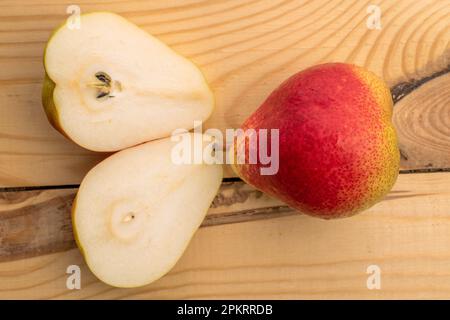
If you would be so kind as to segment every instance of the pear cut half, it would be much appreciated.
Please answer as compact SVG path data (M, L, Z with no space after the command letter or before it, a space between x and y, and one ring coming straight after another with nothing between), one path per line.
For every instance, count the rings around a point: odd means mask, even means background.
M48 117L53 126L76 143L89 150L105 152L116 151L148 141L169 136L177 128L192 129L195 121L204 121L211 115L214 104L213 95L200 70L189 60L183 57L168 47L159 40L120 16L112 13L104 12L96 12L81 15L79 29L74 28L68 21L53 33L47 45L44 56L45 76L42 101Z
M203 220L220 186L223 174L221 165L201 163L195 164L180 164L173 162L172 155L176 143L170 137L146 143L118 152L105 160L92 169L82 181L73 207L72 216L73 227L77 243L91 271L102 281L115 287L136 287L150 283L162 276L172 268L184 251L193 235ZM199 137L201 142L205 135L186 133L190 138Z

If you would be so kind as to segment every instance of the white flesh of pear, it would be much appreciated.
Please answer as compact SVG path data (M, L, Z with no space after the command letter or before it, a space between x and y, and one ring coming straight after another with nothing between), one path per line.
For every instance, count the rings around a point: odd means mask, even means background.
M169 138L150 142L118 152L105 160L92 169L83 180L79 189L73 211L73 225L78 244L92 272L101 280L108 284L119 287L133 287L145 285L159 278L171 269L182 254L191 238L203 220L217 192L222 180L222 166L215 164L174 164L171 160L172 149L176 143ZM206 137L195 133L200 136L200 141ZM195 134L186 134L193 138Z
M201 72L192 62L178 54L153 36L116 14L104 12L98 12L82 15L80 29L70 29L67 23L58 29L51 38L46 49L44 61L46 72L56 85L53 95L53 100L58 111L58 122L66 134L76 143L88 149L96 151L116 151L144 142L169 136L174 129L180 128L191 129L194 125L194 120L205 120L212 113L214 102L213 96ZM99 72L103 80L107 77L109 81L109 87L104 86L105 82L98 79Z

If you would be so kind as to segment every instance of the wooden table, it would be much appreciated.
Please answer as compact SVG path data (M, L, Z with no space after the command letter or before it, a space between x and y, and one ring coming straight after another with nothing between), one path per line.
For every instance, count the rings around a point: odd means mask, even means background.
M361 215L343 220L323 221L297 214L285 206L242 183L227 169L226 179L203 225L176 266L168 275L148 286L136 289L116 289L101 283L89 271L74 244L70 225L69 208L78 184L89 169L107 155L89 152L68 141L49 126L41 107L40 94L43 75L42 52L51 30L67 17L66 7L74 1L0 0L0 203L0 298L373 298L450 298L450 4L448 0L313 0L192 0L150 1L130 0L98 1L77 0L82 12L106 10L120 13L194 61L204 72L216 95L217 108L205 127L236 128L281 81L297 71L321 62L344 61L365 66L384 78L391 87L395 99L394 122L398 131L402 156L400 177L392 192L381 202ZM66 285L68 265L80 265L82 290L67 290ZM369 4L377 4L381 9L381 30L371 29L366 26ZM381 272L381 290L367 289L367 267L377 265Z

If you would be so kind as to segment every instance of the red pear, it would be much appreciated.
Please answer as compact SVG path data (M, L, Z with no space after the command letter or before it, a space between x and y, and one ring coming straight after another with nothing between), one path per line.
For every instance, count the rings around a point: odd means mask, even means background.
M245 163L233 162L233 168L243 180L305 214L327 219L351 216L372 206L389 192L398 176L400 154L398 149L396 133L391 121L393 104L390 92L384 81L365 69L350 64L332 63L315 66L296 74L280 85L267 99L241 126L245 133L245 139L235 139L233 155L246 154ZM261 159L262 145L263 140L269 143L267 148L272 159L271 165L278 170L267 170L268 164ZM270 135L271 129L278 129L278 139L265 139L262 129L267 129L271 138L277 137L274 130ZM248 161L252 152L258 155L256 163ZM258 143L251 143L252 139Z

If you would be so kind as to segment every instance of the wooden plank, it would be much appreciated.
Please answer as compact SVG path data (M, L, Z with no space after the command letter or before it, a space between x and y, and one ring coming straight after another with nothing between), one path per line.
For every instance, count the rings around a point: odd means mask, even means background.
M77 189L14 191L0 193L0 261L6 261L67 250L75 247L72 231L70 212ZM293 210L280 201L271 198L241 181L223 183L202 225L204 227L279 217L294 214ZM384 200L386 202L396 199L429 197L429 194L421 194L422 190L434 188L433 185L426 186L422 184L431 176L436 175L441 179L450 178L450 173L443 172L431 174L402 174L394 188ZM441 197L446 197L450 192L450 180L432 192ZM421 182L419 191L409 186L412 181L416 184L415 180ZM433 214L433 207L425 207L428 213ZM450 205L446 208L450 215Z
M399 145L402 157L401 159L402 167L407 168L430 168L449 167L450 161L450 72L424 84L421 88L417 89L396 104L393 120L399 136Z
M315 64L332 61L345 61L365 66L384 78L400 97L410 83L420 83L429 76L446 69L449 64L450 10L447 0L397 0L375 1L338 0L292 1L281 0L209 1L191 0L163 1L137 1L121 0L104 2L98 1L77 1L83 11L108 10L120 13L153 34L199 65L210 83L216 95L217 109L205 125L221 129L237 127L265 98L280 82L295 72ZM43 48L52 29L65 19L68 0L39 2L28 0L2 1L0 13L0 117L0 186L58 185L79 183L87 171L104 156L85 151L64 139L49 126L41 108L40 93L43 74L42 59ZM366 25L368 4L378 4L382 11L382 30L369 30ZM404 169L420 169L427 166L426 155L413 153L417 160L402 161ZM432 108L438 110L448 106L444 104L445 99L435 99ZM410 147L411 138L402 142L407 150L415 149L415 141ZM415 99L405 100L411 110L417 106ZM429 162L450 168L449 161ZM447 141L438 153L442 154L447 151ZM233 173L227 169L227 177Z
M450 298L450 173L429 173L425 174L402 174L392 193L383 201L361 215L346 219L327 221L296 215L280 218L202 228L198 231L182 258L168 275L150 285L135 289L118 289L102 284L90 273L78 251L74 250L27 259L0 263L0 298L56 298L60 299L83 298L385 298ZM70 291L66 287L67 267L73 264L81 266L82 289ZM368 290L366 286L367 275L366 270L369 265L378 265L381 270L381 290ZM18 200L10 205L19 205L24 201Z
M77 191L76 187L66 189L49 189L16 191L11 189L0 193L0 262L46 254L67 250L76 247L72 231L71 218L71 207ZM294 212L280 201L271 198L241 181L232 181L223 183L204 221L202 226L211 226L277 217L294 214Z

